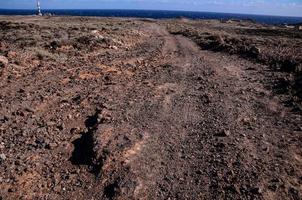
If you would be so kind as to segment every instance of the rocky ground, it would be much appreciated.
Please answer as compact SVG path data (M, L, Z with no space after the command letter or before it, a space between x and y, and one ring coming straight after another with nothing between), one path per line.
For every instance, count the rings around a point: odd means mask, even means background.
M67 17L27 17L1 16L0 21L0 128L0 199L265 199L302 199L302 140L301 89L302 31L239 21L191 21L186 19L164 20Z

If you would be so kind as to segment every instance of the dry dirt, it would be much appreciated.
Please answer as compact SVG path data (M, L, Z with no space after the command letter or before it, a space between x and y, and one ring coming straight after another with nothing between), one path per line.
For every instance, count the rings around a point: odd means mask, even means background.
M1 16L0 24L0 199L188 199L239 199L302 200L302 168L301 61L301 32L282 28L245 22L193 21L183 19L171 20L65 17L27 17ZM275 51L284 57L277 59Z

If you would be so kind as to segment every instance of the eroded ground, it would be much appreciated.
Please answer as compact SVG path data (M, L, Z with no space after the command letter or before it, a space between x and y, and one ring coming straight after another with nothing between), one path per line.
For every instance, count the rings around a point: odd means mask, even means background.
M301 32L245 22L191 21L182 19L161 21L133 19L62 17L0 17L0 53L1 57L0 104L0 199L283 199L302 199L302 147L301 96ZM274 52L280 53L280 59Z

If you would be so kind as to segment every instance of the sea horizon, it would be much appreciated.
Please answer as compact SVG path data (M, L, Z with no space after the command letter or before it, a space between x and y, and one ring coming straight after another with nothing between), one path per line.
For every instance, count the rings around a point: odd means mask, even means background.
M121 11L156 11L163 12L161 11L175 12L187 12L206 13L212 13L231 14L248 15L263 16L282 17L286 17L301 18L302 20L302 16L295 16L283 15L265 14L246 13L241 13L233 12L235 13L229 12L224 12L206 11L202 11L184 10L169 10L161 9L163 10L149 9L110 9L106 8L102 9L92 9L94 8L86 9L74 9L70 8L66 9L62 8L52 8L48 9L41 9L42 11L51 10L81 10L85 11L98 10L108 10L112 11L116 10ZM32 11L36 11L36 9L21 9L23 8L18 9L4 8L0 8L0 10L17 10Z
M78 16L84 16L107 17L128 17L147 18L162 19L177 18L181 17L193 19L211 19L226 20L230 19L247 20L252 20L259 23L272 24L294 24L302 22L302 17L296 16L286 16L270 15L256 14L234 13L215 12L201 11L196 11L174 10L158 10L136 9L42 9L42 13L50 13L55 15ZM0 15L32 15L36 14L36 9L12 9L0 8Z

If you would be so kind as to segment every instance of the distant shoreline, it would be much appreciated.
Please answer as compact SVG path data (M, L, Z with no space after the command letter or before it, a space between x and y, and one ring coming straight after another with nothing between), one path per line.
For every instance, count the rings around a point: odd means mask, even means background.
M302 22L302 17L278 16L263 15L247 14L225 13L206 12L186 11L177 11L155 10L131 10L109 9L88 9L90 10L82 9L46 9L41 11L44 13L50 13L55 15L78 16L84 16L107 17L128 17L143 18L166 19L170 19L182 17L193 19L211 19L226 20L230 19L247 20L252 20L258 23L273 24L294 24ZM36 10L22 9L0 9L0 15L34 15L36 12Z
M181 10L165 10L139 9L42 9L42 11L138 11L157 12L182 12L201 13L205 13L222 14L229 15L227 14L237 15L252 15L256 16L275 17L279 17L298 18L302 18L302 16L295 16L277 15L259 14L243 13L239 13L221 12L201 11L197 11ZM0 12L1 10L18 11L31 11L36 12L36 9L12 9L0 8Z

